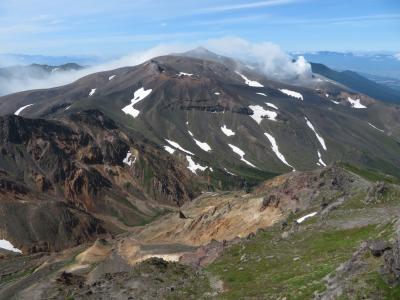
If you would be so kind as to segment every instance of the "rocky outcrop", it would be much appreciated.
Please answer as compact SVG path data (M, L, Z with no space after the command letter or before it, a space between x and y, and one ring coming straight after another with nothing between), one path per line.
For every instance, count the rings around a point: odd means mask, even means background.
M160 213L165 205L181 205L195 197L199 192L191 182L192 177L186 167L170 157L156 145L138 140L119 129L112 120L99 111L91 110L69 115L59 121L28 119L16 116L0 117L0 192L0 202L6 215L11 209L19 213L21 224L26 224L26 228L15 226L15 230L11 230L5 222L0 229L5 231L7 238L14 241L21 247L30 251L57 250L86 241L98 236L100 223L92 214L104 216L104 220L131 225L143 223ZM130 166L123 162L129 150L135 155L135 163ZM51 224L59 222L60 228L43 226L42 219ZM15 202L18 198L25 202ZM4 204L4 200L11 201Z
M400 285L400 240L397 239L391 246L384 247L386 248L381 250L385 253L383 253L384 263L382 267L381 272L384 276L384 277L390 284L395 285Z
M96 237L105 233L102 222L89 214L70 206L63 202L57 201L50 201L38 198L32 200L32 194L19 200L5 200L3 198L0 202L0 239L3 238L12 242L15 247L22 250L23 254L38 252L57 251L75 246L95 239Z

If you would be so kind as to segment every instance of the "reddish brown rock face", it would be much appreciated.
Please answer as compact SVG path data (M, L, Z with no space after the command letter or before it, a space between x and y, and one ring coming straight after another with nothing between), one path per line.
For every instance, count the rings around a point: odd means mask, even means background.
M14 221L4 216L0 228L17 245L27 251L38 251L61 248L81 243L91 239L104 232L103 221L106 228L110 222L119 226L130 226L140 224L160 213L165 205L180 205L194 197L199 192L191 186L191 176L186 167L168 157L167 153L150 143L140 144L118 129L114 122L97 111L89 111L74 115L59 122L40 120L32 120L14 116L0 117L0 147L2 155L0 159L0 207L6 216L11 208L18 216L18 221ZM130 150L133 154L136 162L130 166L122 162ZM9 226L15 222L31 225L24 229L18 226ZM50 224L61 221L61 225L56 229ZM43 224L47 220L49 227ZM50 222L50 216L55 216Z

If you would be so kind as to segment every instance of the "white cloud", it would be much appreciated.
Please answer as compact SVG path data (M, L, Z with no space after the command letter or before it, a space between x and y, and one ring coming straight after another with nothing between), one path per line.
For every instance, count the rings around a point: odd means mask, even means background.
M163 44L144 51L140 51L103 63L81 70L75 71L55 73L50 76L43 79L38 79L33 76L20 79L6 80L0 80L0 95L26 90L55 87L64 85L72 82L82 77L93 73L115 69L128 66L135 66L157 56L187 51L199 45L203 45L216 53L258 63L261 69L268 76L280 80L289 80L308 79L311 75L311 68L308 62L301 56L295 61L277 45L269 42L253 43L235 36L201 42L180 44Z
M394 57L398 60L400 61L400 52L395 54L394 53Z
M258 63L267 76L280 80L290 80L307 79L311 78L312 73L310 64L301 55L294 62L292 57L282 50L278 45L269 42L253 43L250 42L241 38L233 37L226 37L226 38L211 40L206 43L206 47L223 55L230 56L251 61Z
M160 45L145 51L138 52L127 55L117 59L77 71L57 72L43 78L43 74L38 77L35 71L30 74L26 74L22 77L17 75L15 78L9 79L0 79L0 96L3 95L21 91L55 87L65 85L75 81L87 75L98 72L106 71L128 66L135 66L157 56L163 55L175 52L187 51L187 47L178 44L174 45Z

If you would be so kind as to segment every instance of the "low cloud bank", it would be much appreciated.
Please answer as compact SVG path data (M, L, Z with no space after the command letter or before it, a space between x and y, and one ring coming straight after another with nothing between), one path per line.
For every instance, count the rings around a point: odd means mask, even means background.
M311 78L312 73L310 64L303 57L299 57L295 60L281 49L278 45L269 42L257 43L252 43L244 39L233 37L229 37L220 39L210 40L194 44L179 44L159 45L148 50L130 54L114 60L89 67L81 70L77 70L47 73L40 73L36 70L32 71L28 67L23 70L16 68L5 73L0 69L0 96L25 90L42 89L60 86L71 83L80 78L93 73L115 69L122 67L137 65L157 56L188 51L200 44L219 54L232 57L257 64L262 71L270 78L285 81L291 81L307 79Z
M208 48L221 54L256 63L265 74L267 77L285 81L290 81L311 79L312 75L311 66L302 55L295 59L289 55L276 44L268 42L256 43L252 43L244 39L232 37L226 38L208 41Z

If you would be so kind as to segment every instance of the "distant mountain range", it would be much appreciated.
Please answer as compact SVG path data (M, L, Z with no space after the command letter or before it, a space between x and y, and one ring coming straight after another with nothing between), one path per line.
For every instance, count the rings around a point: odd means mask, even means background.
M19 65L1 68L0 69L0 96L3 95L24 90L36 88L44 84L54 81L53 85L57 85L57 78L61 78L62 75L84 69L84 67L75 63L68 63L61 65L52 65L40 64L34 63L36 64L25 65Z
M39 64L36 63L25 66L19 65L1 68L0 69L0 76L4 79L10 80L17 79L22 80L30 78L31 79L42 79L47 77L56 72L74 71L83 69L84 67L79 65L75 63L68 63L60 65L53 66L44 64Z
M373 81L362 76L355 72L351 71L337 71L333 70L322 64L315 63L311 63L313 72L321 75L332 80L342 84L350 88L355 91L365 94L373 98L388 102L400 103L400 90L393 89L383 84L380 84Z
M336 70L342 71L351 70L356 72L391 78L400 79L400 59L394 55L395 53L386 54L378 53L362 53L342 52L320 51L318 52L296 52L295 55L302 55L309 61L324 64Z

